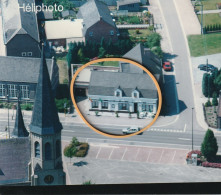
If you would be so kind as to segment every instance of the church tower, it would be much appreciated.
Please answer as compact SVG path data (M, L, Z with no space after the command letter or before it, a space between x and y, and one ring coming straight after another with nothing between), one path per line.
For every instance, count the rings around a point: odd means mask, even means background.
M40 68L37 87L36 92L34 105L30 127L31 149L31 160L29 170L30 177L31 181L31 185L66 185L65 175L62 164L61 145L61 134L62 126L59 119L54 99L52 92L51 83L48 71L44 54L44 48L42 47Z

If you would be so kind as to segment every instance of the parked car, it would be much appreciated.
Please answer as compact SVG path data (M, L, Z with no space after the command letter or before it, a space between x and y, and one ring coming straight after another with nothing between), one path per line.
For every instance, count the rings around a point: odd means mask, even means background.
M131 134L139 131L141 129L138 127L127 127L129 128L125 128L122 130L123 134ZM142 134L142 133L143 132L139 133Z
M166 71L171 71L172 70L172 66L171 62L167 61L163 63L163 69Z
M200 70L207 71L207 70L212 72L218 69L217 68L217 67L214 66L210 64L206 65L207 64L200 64L198 67Z

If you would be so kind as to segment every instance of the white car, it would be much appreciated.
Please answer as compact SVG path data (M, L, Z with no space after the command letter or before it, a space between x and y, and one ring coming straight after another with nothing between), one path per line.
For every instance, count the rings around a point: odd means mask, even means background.
M138 127L127 127L129 128L125 128L122 130L123 134L129 134L134 133L139 131L141 129Z

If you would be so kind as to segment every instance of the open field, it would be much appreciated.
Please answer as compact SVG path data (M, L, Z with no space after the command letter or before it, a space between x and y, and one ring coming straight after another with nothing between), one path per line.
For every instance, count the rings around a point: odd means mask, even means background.
M203 17L203 21L204 27L208 25L219 24L221 24L221 16L220 18L219 14L204 14ZM198 18L201 23L201 15L198 15Z
M191 56L195 57L199 56L208 55L212 54L221 53L221 33L216 33L212 34L208 34L204 35L204 39L202 35L192 35L188 36L188 40Z
M217 3L221 3L221 1L219 0L204 0L202 1L203 5L203 9L206 10L213 10L217 9L216 5ZM198 8L200 9L199 6Z

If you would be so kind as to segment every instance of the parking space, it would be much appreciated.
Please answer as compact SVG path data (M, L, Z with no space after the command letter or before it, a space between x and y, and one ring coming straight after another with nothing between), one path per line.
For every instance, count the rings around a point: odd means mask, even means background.
M150 147L134 146L121 145L109 144L101 144L103 145L95 144L91 143L90 146L87 157L85 158L95 159L110 160L129 161L144 162L148 163L167 164L180 164L178 165L186 164L185 158L187 153L188 153L188 150L184 149L159 148Z

